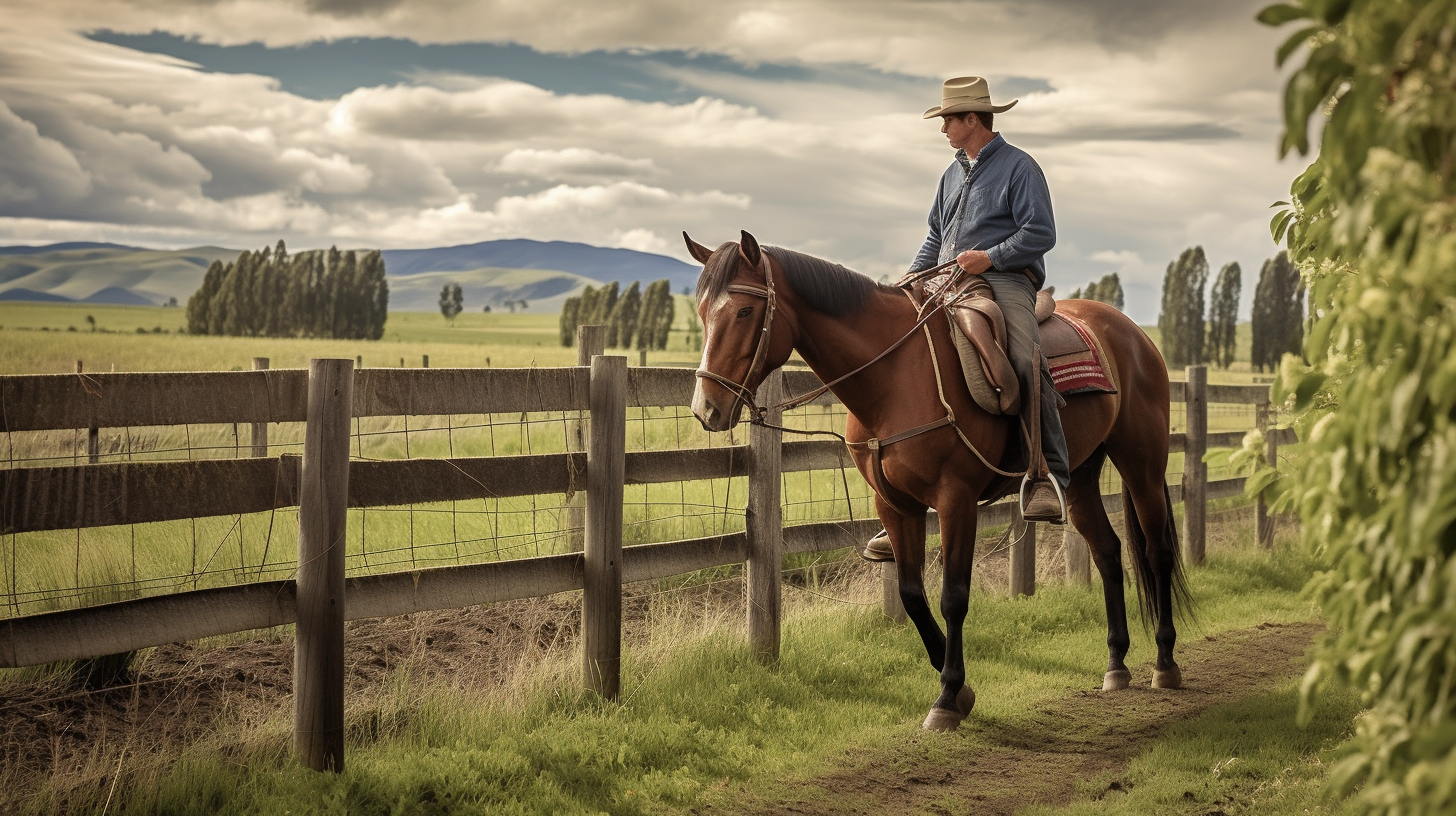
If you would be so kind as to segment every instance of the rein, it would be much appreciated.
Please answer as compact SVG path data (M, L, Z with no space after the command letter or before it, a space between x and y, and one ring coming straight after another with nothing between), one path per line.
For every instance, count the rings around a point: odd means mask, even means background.
M767 352L770 331L777 308L777 300L771 263L765 253L759 264L767 285L730 283L725 291L765 298L768 303L751 365L742 384L699 367L694 376L714 381L736 395L732 410L736 410L740 402L751 410L750 424L801 435L832 435L849 447L868 447L875 455L877 472L879 452L886 446L945 426L952 426L959 438L984 466L998 474L1009 477L1023 476L1025 472L1009 472L994 465L973 445L956 424L954 415L945 397L933 340L927 324L932 317L948 308L950 299L939 299L933 308L918 307L919 318L907 333L866 363L807 393L772 406L759 406L747 385L761 369ZM861 443L853 443L837 432L794 429L768 422L769 413L790 410L812 401L842 382L873 366L922 331L929 347L939 400L947 412L944 418L883 438L873 438ZM902 289L957 265L953 259L943 264L904 276L896 285Z

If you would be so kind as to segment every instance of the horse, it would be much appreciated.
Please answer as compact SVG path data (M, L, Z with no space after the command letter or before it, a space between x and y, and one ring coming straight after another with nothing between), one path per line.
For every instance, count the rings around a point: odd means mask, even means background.
M978 406L964 383L943 310L924 317L901 289L812 256L760 244L745 230L740 239L710 250L683 233L690 255L704 266L697 283L696 309L704 327L704 345L690 408L708 432L735 428L745 406L764 416L752 399L762 380L796 352L848 409L845 437L858 470L875 489L875 509L887 532L899 574L898 593L940 678L941 690L922 726L927 730L954 731L975 704L975 692L964 683L963 626L967 615L979 504L1014 492L1006 476L1023 454L1013 417L992 415ZM1103 679L1104 692L1127 688L1131 678L1125 660L1129 645L1121 544L1104 508L1098 479L1108 458L1122 476L1126 527L1145 627L1155 620L1157 654L1152 687L1180 688L1183 676L1175 658L1174 604L1189 604L1166 474L1169 443L1169 381L1162 355L1143 331L1116 308L1095 301L1071 300L1057 303L1057 310L1081 319L1100 341L1117 392L1070 395L1062 412L1072 476L1067 495L1070 521L1086 540L1102 580L1107 622L1108 667ZM944 568L940 607L947 629L942 632L931 611L924 588L927 507L939 514Z

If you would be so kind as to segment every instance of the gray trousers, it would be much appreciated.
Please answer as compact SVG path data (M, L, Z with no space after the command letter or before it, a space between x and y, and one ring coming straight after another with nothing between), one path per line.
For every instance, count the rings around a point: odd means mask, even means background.
M1043 455L1051 474L1065 490L1070 482L1067 448L1059 411L1060 399L1055 389L1046 359L1039 355L1033 360L1033 346L1041 342L1034 310L1036 291L1032 283L1024 274L991 270L983 274L1004 316L1008 338L1008 356L1020 382L1024 399L1030 397L1032 377L1041 376L1041 396L1040 415ZM1035 414L1032 406L1024 405L1022 415L1028 423Z

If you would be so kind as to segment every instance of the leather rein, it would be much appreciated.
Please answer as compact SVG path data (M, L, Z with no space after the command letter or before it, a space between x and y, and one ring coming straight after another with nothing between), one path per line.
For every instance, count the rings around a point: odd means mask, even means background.
M866 447L873 452L875 469L879 479L884 480L879 463L879 453L885 446L946 426L953 428L962 442L990 470L1007 477L1023 476L1025 472L1008 472L991 463L970 441L956 424L953 412L945 398L934 344L927 324L934 315L947 309L951 299L941 299L931 308L918 307L919 318L907 333L866 363L807 393L772 406L759 406L747 386L761 370L766 356L777 306L777 299L772 267L765 252L760 259L759 267L764 275L766 286L740 283L729 283L725 291L764 298L766 302L765 316L751 363L743 382L739 383L700 367L695 372L695 376L717 382L736 396L731 410L737 411L740 402L751 410L750 424L787 432L808 435L832 435L851 447ZM874 438L858 443L848 441L843 435L833 431L810 431L785 427L768 421L769 414L795 408L812 401L830 390L836 385L870 368L915 336L918 332L923 332L931 355L938 395L947 414L941 419L882 438ZM917 281L929 278L958 264L954 259L938 266L905 276L895 285L904 288ZM895 507L894 503L881 490L881 495Z

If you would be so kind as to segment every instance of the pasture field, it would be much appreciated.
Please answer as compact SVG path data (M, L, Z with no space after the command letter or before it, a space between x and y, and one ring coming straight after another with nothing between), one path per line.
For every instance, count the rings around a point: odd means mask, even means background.
M252 357L268 357L272 368L302 368L314 357L362 358L365 367L420 366L422 355L428 355L432 367L549 367L575 365L577 350L558 344L558 314L462 312L451 325L439 313L391 312L381 341L279 338L186 336L184 308L0 302L0 374L70 373L80 359L88 371L151 371L230 370L251 368ZM676 322L666 350L648 352L649 365L696 363L697 352L689 348L688 321L692 315L690 298L678 295L676 306ZM636 349L609 351L625 355L634 366L640 358ZM94 317L97 329L93 332L85 317Z

